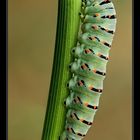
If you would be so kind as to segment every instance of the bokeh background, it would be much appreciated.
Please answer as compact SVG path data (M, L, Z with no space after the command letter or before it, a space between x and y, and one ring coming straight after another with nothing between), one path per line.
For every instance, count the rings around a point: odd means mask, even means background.
M41 140L41 137L46 108L53 61L57 16L57 0L8 0L8 140ZM107 66L107 76L104 82L104 93L101 97L100 104L100 108L96 115L94 124L84 140L132 140L132 0L113 0L117 13L117 28L110 54L110 60Z

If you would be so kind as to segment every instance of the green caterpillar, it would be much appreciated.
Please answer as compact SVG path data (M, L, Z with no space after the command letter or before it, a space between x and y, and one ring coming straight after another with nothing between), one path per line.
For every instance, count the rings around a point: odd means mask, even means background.
M83 139L93 122L95 114L98 109L99 104L99 100L103 90L103 81L106 75L106 66L109 59L109 51L111 47L112 42L116 26L116 14L114 6L110 0L82 0L81 14L80 15L81 19L81 23L79 33L78 41L76 47L72 49L72 53L75 59L75 61L69 65L70 71L72 72L73 76L67 85L70 91L70 94L64 102L68 110L66 117L65 129L62 134L59 138L61 140L79 140Z

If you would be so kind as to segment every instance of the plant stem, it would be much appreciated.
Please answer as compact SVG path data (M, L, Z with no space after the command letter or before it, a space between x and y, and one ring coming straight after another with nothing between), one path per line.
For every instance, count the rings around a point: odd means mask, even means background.
M42 136L42 140L57 140L64 129L65 120L66 114L66 108L65 108L63 103L69 93L68 89L66 88L66 84L70 78L71 76L70 71L69 73L68 65L72 62L71 49L75 46L76 46L78 34L80 20L79 15L79 13L81 9L81 0L59 0L58 3L58 11L57 28L54 57L52 73L51 81L48 100L47 107L46 115L45 118L43 132Z

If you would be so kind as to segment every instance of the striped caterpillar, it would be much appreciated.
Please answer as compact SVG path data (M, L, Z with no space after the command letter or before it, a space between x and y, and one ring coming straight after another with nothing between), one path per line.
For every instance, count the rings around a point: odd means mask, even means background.
M72 53L75 59L75 61L68 66L73 76L68 83L67 86L69 88L70 94L67 98L64 103L68 110L66 117L65 129L59 138L61 140L80 140L84 138L92 124L97 110L99 105L99 100L103 90L103 81L106 75L106 66L109 59L109 51L111 47L116 25L116 15L114 7L110 0L82 0L81 13L80 15L81 19L80 31L79 32L77 46L72 49Z

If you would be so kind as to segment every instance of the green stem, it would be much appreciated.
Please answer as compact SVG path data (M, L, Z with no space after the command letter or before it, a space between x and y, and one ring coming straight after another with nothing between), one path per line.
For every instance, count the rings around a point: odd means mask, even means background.
M79 13L81 9L81 0L59 0L58 5L58 10L57 29L56 40L54 57L52 74L50 87L48 101L46 114L44 124L43 132L42 136L42 140L57 140L64 129L65 120L66 114L66 108L65 108L63 103L69 93L68 89L66 88L66 84L70 78L71 76L70 72L69 71L68 66L72 61L71 53L71 49L75 46L76 46L78 34L80 20L79 15Z

